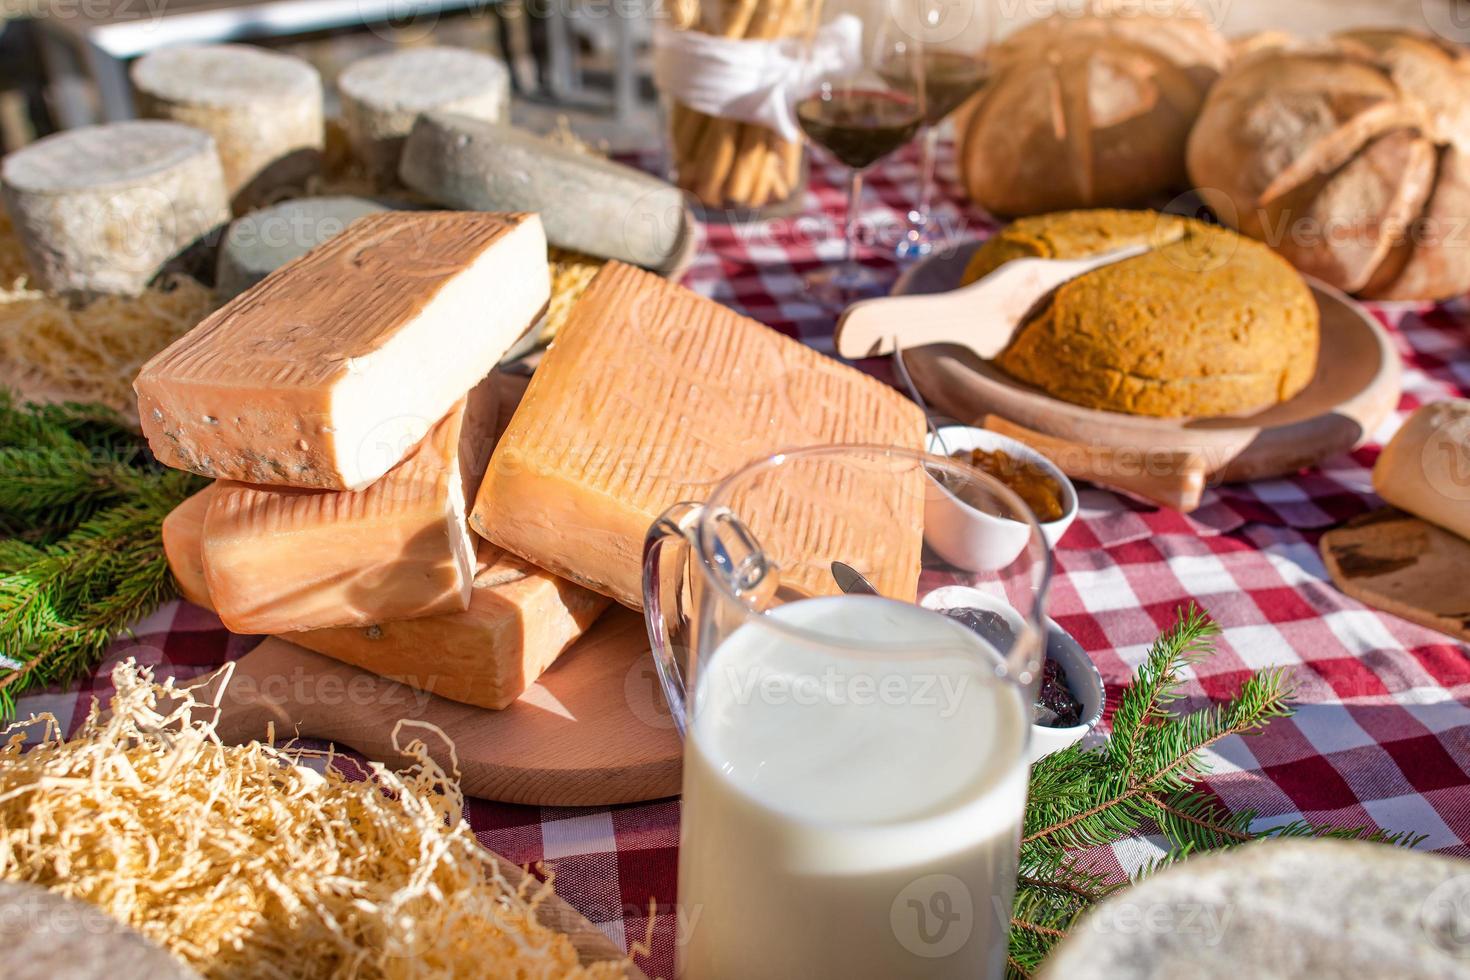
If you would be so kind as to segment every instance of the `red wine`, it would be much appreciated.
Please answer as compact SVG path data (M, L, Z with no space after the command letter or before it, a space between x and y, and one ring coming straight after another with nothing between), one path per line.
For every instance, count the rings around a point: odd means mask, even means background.
M816 142L826 148L844 164L857 169L866 167L899 147L912 138L923 120L915 100L898 92L871 90L837 90L809 96L797 104L797 116L802 129Z
M984 84L988 70L985 61L976 55L944 50L926 49L923 54L923 64L926 99L925 122L935 126ZM911 83L913 75L902 61L892 61L879 67L879 75L892 86L901 87Z

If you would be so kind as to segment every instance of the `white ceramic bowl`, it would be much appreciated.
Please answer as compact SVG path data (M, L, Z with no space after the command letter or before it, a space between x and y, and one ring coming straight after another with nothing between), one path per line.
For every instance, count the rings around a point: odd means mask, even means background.
M1105 688L1099 672L1089 656L1071 636L1050 618L1045 621L1047 633L1046 657L1058 663L1068 689L1081 705L1082 721L1079 725L1061 728L1032 724L1027 760L1033 762L1078 742L1101 720L1106 700ZM1021 616L1003 601L985 592L966 586L946 586L931 591L922 598L921 605L935 611L957 608L976 608L992 611L1001 616L1015 632L1025 627Z
M925 508L925 540L932 550L950 564L969 571L993 571L1009 564L1026 548L1028 533L1025 524L986 513L966 503L935 480L931 480ZM926 448L932 454L940 456L979 449L991 452L1002 451L1011 457L1036 465L1056 481L1061 490L1062 518L1039 525L1048 544L1053 548L1075 519L1078 509L1076 489L1065 474L1043 455L1015 439L982 428L954 425L939 428L939 435L943 445L931 433L927 438Z

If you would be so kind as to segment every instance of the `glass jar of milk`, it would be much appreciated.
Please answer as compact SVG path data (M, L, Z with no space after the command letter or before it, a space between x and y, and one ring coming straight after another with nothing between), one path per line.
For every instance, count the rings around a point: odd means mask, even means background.
M1031 687L1040 671L1043 605L1051 564L1035 518L1005 486L961 462L898 449L835 445L788 452L754 464L720 483L704 502L674 506L651 528L644 556L645 607L662 685L685 741L678 909L679 973L683 980L973 978L1003 976L1026 784ZM960 568L940 560L923 542L941 529L949 537L944 553L954 561L956 537L972 543ZM964 624L943 611L972 609Z

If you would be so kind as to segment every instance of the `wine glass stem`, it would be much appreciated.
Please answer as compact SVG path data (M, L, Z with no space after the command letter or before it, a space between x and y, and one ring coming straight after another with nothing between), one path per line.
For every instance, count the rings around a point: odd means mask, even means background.
M926 125L920 141L921 155L920 159L919 188L915 206L909 213L911 234L911 240L919 241L925 238L931 215L931 204L934 190L938 134L938 126Z
M844 260L845 271L844 278L854 282L859 276L858 251L858 228L862 189L862 170L853 167L849 174L847 207L844 222L845 255Z

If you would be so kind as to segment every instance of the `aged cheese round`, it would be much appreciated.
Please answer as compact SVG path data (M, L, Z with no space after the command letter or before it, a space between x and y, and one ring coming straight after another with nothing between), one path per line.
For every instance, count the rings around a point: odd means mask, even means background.
M4 943L7 960L5 974L10 980L92 980L99 977L147 977L151 980L198 980L198 974L162 948L89 902L68 898L33 884L12 881L0 882L0 942Z
M38 285L54 292L137 294L171 261L229 219L226 190L214 140L203 131L169 121L131 121L75 129L48 137L6 157L0 167L0 188Z
M1143 255L1094 270L1063 285L1039 314L1021 327L996 362L1003 371L1062 400L1096 409L1159 417L1219 416L1251 412L1288 399L1304 388L1314 376L1319 342L1318 310L1309 288L1289 264L1263 245L1215 225L1158 213L1099 210L1062 213L1019 220L999 233L977 252L965 274L967 281L977 280L1003 263L1021 257L1076 258L1143 241L1154 247Z
M348 196L294 199L253 212L234 221L222 241L217 261L216 290L223 300L232 298L260 281L277 268L302 255L341 232L353 221L364 215L391 209L387 205L373 200Z
M227 44L163 48L139 59L130 71L142 116L173 120L208 131L216 141L228 190L237 214L305 185L307 179L320 171L323 142L323 100L321 80L316 70L304 60L252 46Z
M407 186L444 205L464 209L540 213L551 245L599 257L616 259L664 273L679 261L690 236L682 195L675 186L641 171L572 149L554 141L518 130L450 113L433 112L419 118L402 155L401 175Z
M355 154L378 179L395 180L404 143L419 113L438 109L488 121L509 120L510 73L502 63L491 57L472 51L444 46L396 51L363 59L347 67L338 81L345 124Z
M1390 504L1470 540L1470 399L1453 399L1421 406L1399 430L1384 449L1375 465L1373 479L1375 491Z

